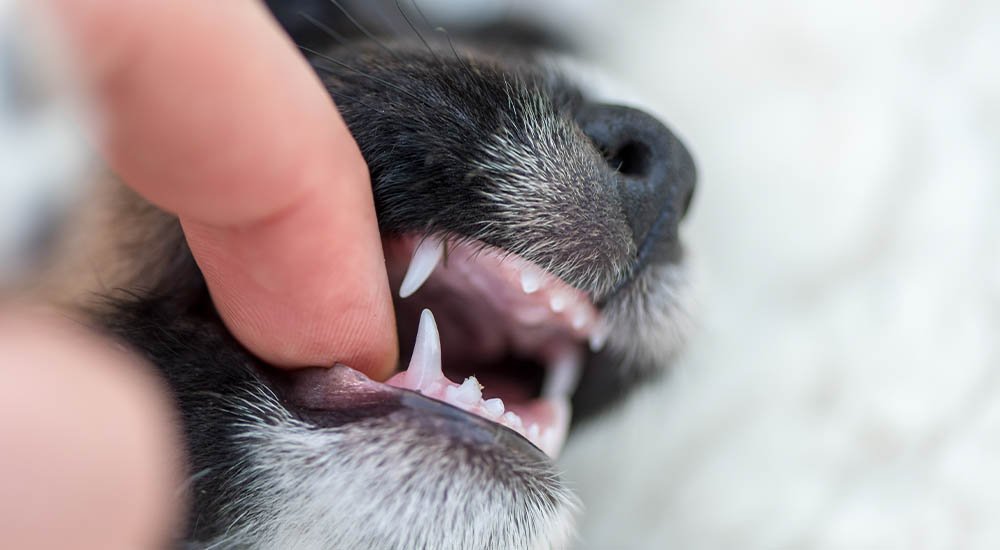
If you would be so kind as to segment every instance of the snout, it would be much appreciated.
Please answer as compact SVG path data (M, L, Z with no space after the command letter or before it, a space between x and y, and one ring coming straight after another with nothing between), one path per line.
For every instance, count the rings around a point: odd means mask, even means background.
M627 220L632 232L638 254L637 269L648 263L677 261L680 250L678 243L678 226L690 207L696 184L697 172L693 158L681 141L663 124L652 116L638 109L613 105L595 104L584 107L578 115L578 123L590 139L597 145L616 174L616 181Z

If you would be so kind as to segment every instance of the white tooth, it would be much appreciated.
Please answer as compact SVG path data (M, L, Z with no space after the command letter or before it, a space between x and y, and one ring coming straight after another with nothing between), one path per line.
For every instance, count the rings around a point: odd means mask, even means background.
M501 422L516 431L520 431L524 428L521 420L519 416L512 412L508 411L503 414L501 418Z
M547 428L539 440L539 447L550 456L554 456L552 452L554 436L554 428Z
M407 371L407 381L409 386L414 389L423 389L443 378L441 363L441 348L439 332L432 312L428 309L424 309L421 314L413 352Z
M541 288L541 276L531 268L526 268L521 271L520 278L522 289L526 294L532 294Z
M466 403L460 398L460 387L456 386L446 386L444 400L450 404L460 407L465 408Z
M481 387L477 379L473 376L466 378L462 385L457 388L454 395L457 400L463 404L468 405L473 405L477 404L482 400Z
M492 398L483 402L483 407L487 415L492 419L496 419L505 413L505 408L504 404L500 398Z
M538 440L540 433L540 429L537 423L530 425L527 431L527 435L528 439L533 441L533 442Z
M589 347L592 352L597 353L603 349L609 337L610 328L603 322L598 322L596 326L588 337Z
M582 310L577 310L574 314L572 318L572 325L574 329L578 330L582 329L585 325L587 320L587 316L586 312Z
M597 333L593 333L588 336L589 349L594 353L597 353L601 351L606 343L606 339L601 338Z
M567 348L554 357L547 367L542 391L542 395L549 398L564 398L572 394L578 385L582 367L582 358L579 350L572 348Z
M559 313L563 311L566 307L566 301L564 297L558 294L554 295L550 298L550 307L553 312Z
M407 298L417 291L428 279L443 256L444 250L444 242L434 237L428 236L416 248L398 293L401 298Z
M571 416L571 408L567 398L550 400L553 415L551 418L552 421L546 429L539 440L533 442L547 454L552 458L557 458L564 444Z

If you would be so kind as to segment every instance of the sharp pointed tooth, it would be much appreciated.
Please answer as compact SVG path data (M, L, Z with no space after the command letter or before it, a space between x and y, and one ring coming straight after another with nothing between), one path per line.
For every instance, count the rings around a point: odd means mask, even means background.
M483 402L483 408L490 418L495 420L505 413L505 408L504 404L500 398L492 398Z
M582 358L580 352L573 348L567 348L554 357L550 362L546 371L543 384L542 395L549 398L564 398L572 394L577 389L582 368Z
M406 373L408 384L412 389L428 388L431 384L438 382L443 378L441 362L441 348L439 332L432 312L428 309L424 309L421 314L413 353Z
M588 337L589 347L592 352L597 353L603 349L608 339L610 331L609 327L603 322L598 322L597 325Z
M539 290L541 286L541 276L534 270L530 268L526 268L521 271L520 278L522 289L526 294L531 294Z
M587 318L586 312L582 310L579 310L573 314L572 321L572 325L574 329L579 330L583 328L586 324Z
M558 313L562 312L566 307L566 301L564 297L560 295L556 294L550 298L550 307L554 313Z
M444 250L444 242L434 237L427 237L419 244L415 250L406 274L400 287L399 294L400 298L407 298L417 291L427 280L443 256Z

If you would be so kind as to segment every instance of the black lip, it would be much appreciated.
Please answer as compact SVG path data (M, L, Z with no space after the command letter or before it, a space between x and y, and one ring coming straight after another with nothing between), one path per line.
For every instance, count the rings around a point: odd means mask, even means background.
M261 369L261 374L275 391L284 406L301 420L321 428L332 428L381 417L393 416L409 423L418 425L420 430L439 437L444 434L456 444L471 448L502 448L529 460L548 461L548 456L523 436L513 430L450 405L415 392L375 382L347 366L337 365L331 368L312 368L293 371L280 371L276 369Z

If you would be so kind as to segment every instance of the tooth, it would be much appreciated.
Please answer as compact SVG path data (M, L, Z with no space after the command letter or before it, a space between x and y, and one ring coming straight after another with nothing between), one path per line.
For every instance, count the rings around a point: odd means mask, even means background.
M456 401L466 405L473 405L477 404L482 400L481 387L476 378L472 376L467 378L459 387L454 389L453 395Z
M554 456L552 452L553 448L554 436L554 428L547 428L539 440L539 447L550 456Z
M549 456L554 459L558 458L561 450L563 440L560 436L559 430L555 428L548 428L545 431L539 441L539 448L543 450Z
M434 237L426 237L416 248L398 293L401 298L407 298L417 291L428 279L443 256L444 250L444 242Z
M582 310L578 310L578 311L574 313L572 320L572 325L574 329L578 330L582 329L585 325L587 320L587 316L586 312Z
M588 336L589 349L594 353L597 353L601 351L606 343L606 338L601 338L597 333L593 333Z
M582 358L578 349L568 348L557 354L547 367L543 384L542 395L551 398L564 398L572 394L577 389L582 368Z
M524 428L521 420L519 416L513 412L507 411L501 417L501 422L516 431L520 431Z
M421 314L412 357L406 372L408 385L413 389L423 389L443 378L441 363L441 348L439 332L432 312L428 309L424 309Z
M546 454L553 458L557 458L563 446L568 431L569 421L571 417L571 408L567 398L551 400L549 403L552 408L551 422L545 431L542 438L536 443Z
M592 352L597 353L603 349L608 339L610 330L604 322L599 322L588 337L589 347Z
M455 386L447 386L445 389L444 400L450 404L464 408L466 404L460 399L459 394L459 387Z
M483 407L488 416L492 419L496 419L505 413L505 408L504 404L500 398L492 398L483 402Z
M541 288L541 276L531 268L526 268L521 271L520 278L522 289L526 294L532 294Z
M560 295L553 295L550 299L550 307L553 312L560 313L565 309L566 305L566 301L564 297Z
M536 441L538 440L540 433L540 429L537 423L533 423L528 429L527 432L527 436L529 440Z

